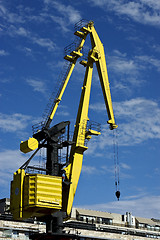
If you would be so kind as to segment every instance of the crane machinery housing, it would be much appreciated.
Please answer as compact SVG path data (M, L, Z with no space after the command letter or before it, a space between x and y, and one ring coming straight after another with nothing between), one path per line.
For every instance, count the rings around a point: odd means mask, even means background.
M114 116L110 91L106 64L104 48L102 43L95 29L93 21L86 22L82 20L76 24L76 30L74 34L80 39L77 45L70 45L64 50L68 51L64 58L69 64L68 65L66 73L55 98L48 112L44 121L34 129L33 136L20 144L20 150L24 153L35 151L30 158L14 173L13 180L11 183L11 209L14 219L21 220L31 217L36 217L46 222L47 232L62 232L62 222L64 218L69 218L71 211L76 190L82 168L83 154L89 148L85 145L85 141L91 139L91 135L99 135L100 131L96 129L92 129L90 125L87 124L89 119L88 114L90 95L93 67L94 62L96 65L103 94L104 100L108 115L108 123L112 131L117 128ZM91 49L89 50L87 60L81 60L80 62L86 69L81 94L77 116L72 140L70 140L69 133L69 129L70 121L65 121L61 122L51 127L49 127L55 114L73 70L78 59L83 56L82 49L88 35L90 36L91 44ZM46 165L44 169L38 168L44 172L44 174L36 173L28 173L26 170L29 166L31 160L41 148L45 148L47 157ZM66 148L67 155L65 163L59 162L58 155L58 149ZM63 133L67 133L67 137L65 141L60 140ZM37 170L37 167L29 167L33 170Z

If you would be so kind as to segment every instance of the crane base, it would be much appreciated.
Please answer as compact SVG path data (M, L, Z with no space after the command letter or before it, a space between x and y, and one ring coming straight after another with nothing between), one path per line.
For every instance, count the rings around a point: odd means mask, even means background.
M34 234L30 236L30 239L35 240L80 240L80 236L69 234L61 233L63 234L54 233L48 234L50 233L45 233L43 234Z

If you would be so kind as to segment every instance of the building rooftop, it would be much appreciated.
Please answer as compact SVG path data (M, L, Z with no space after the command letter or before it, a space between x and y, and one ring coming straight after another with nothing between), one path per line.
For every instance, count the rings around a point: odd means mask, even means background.
M84 215L89 216L91 216L104 218L113 219L113 218L111 213L98 211L93 210L89 210L78 208L76 208L76 211L80 214L86 216Z

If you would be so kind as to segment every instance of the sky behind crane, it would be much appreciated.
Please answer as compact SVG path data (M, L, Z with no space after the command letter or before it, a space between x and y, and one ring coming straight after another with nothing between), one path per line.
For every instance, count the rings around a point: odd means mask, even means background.
M113 133L106 122L108 118L96 69L94 71L89 114L89 119L101 123L102 132L101 136L93 137L88 144L88 149L84 156L83 168L76 194L74 206L125 214L127 210L135 216L160 218L160 164L159 160L160 152L160 97L159 93L160 85L159 81L160 71L160 44L159 40L160 20L160 0L134 0L130 1L118 0L55 1L51 0L23 1L0 1L0 36L1 40L0 53L1 66L0 75L0 192L0 198L9 197L10 183L13 174L30 156L22 154L19 150L20 141L25 140L32 136L32 125L40 121L45 108L51 94L56 88L56 82L65 62L63 48L74 41L74 24L82 19L93 20L97 31L105 49L113 106L118 126L118 157L120 168L120 183L121 199L117 201L115 195L115 173L114 158ZM53 120L53 124L63 121L70 120L74 126L83 81L85 68L78 63L68 85L56 115ZM89 38L87 44L85 51L89 51Z

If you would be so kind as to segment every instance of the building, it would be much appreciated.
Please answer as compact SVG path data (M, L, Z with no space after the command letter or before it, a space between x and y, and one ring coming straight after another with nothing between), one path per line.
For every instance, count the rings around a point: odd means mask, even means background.
M116 240L120 239L127 240L141 240L160 239L160 220L156 219L151 219L133 216L132 214L128 212L124 215L113 213L82 209L78 208L73 208L72 211L71 218L64 222L64 227L63 231L65 235L64 239L93 240ZM26 240L31 239L31 235L41 236L42 234L41 240L45 235L46 228L44 223L36 221L32 219L28 219L27 221L14 221L9 211L10 202L8 198L0 199L0 239L19 239ZM60 239L58 238L54 238L55 240ZM52 239L50 238L44 238L45 239Z
M9 211L10 205L10 199L6 198L3 199L0 199L0 240L3 239L16 239L27 240L31 238L29 237L31 234L32 233L44 233L46 230L45 224L40 222L36 222L36 221L32 219L28 219L27 221L14 221Z
M160 239L160 220L153 219L143 218L132 216L132 214L128 212L124 215L112 213L104 212L74 208L73 207L72 212L71 219L65 223L65 233L76 234L82 237L80 239L96 240L94 239L110 239L108 240L114 239L133 240L156 239Z

